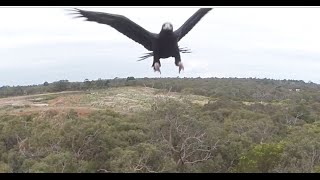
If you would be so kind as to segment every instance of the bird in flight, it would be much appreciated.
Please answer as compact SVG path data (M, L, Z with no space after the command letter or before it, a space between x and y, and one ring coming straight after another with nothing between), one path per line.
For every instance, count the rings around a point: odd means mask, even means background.
M184 69L183 62L182 64L180 53L191 53L186 49L178 47L178 42L213 8L201 8L194 13L182 26L174 31L173 26L170 22L165 22L162 26L160 33L154 33L150 32L123 15L113 14L108 13L83 10L75 8L74 10L77 18L82 17L86 18L86 21L90 21L98 23L105 24L110 26L129 38L138 43L151 52L145 54L140 60L143 60L149 57L153 57L153 62L152 66L155 72L159 72L161 74L160 68L161 66L160 59L165 59L171 57L175 57L175 65L179 67L179 73Z

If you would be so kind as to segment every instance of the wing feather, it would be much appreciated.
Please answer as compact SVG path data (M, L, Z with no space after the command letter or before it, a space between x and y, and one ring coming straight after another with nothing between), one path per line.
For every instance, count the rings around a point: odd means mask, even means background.
M211 8L201 8L191 16L181 27L174 32L177 37L178 41L180 41L201 19L203 17L211 10L213 9Z
M81 16L79 17L84 17L88 21L96 22L101 24L105 24L110 26L129 38L142 45L148 50L151 51L153 50L152 45L157 35L148 31L139 25L132 21L126 17L121 15L106 13L102 12L86 11L87 10L74 9L77 15Z

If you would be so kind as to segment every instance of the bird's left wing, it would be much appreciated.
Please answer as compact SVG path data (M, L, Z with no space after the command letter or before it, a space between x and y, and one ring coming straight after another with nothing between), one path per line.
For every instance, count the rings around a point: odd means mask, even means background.
M201 8L191 16L180 28L175 31L174 32L177 37L178 41L179 41L195 26L201 19L203 17L211 10L213 9L211 8Z
M152 33L140 26L126 17L121 15L107 13L90 11L82 10L78 9L74 9L79 16L76 17L85 17L87 21L91 21L99 23L108 25L112 27L129 38L142 45L148 50L151 51L153 50L152 47L153 40L156 38L157 34Z

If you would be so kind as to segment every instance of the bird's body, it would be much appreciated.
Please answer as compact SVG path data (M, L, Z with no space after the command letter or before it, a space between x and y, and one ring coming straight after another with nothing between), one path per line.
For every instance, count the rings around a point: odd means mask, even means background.
M176 65L179 66L179 64L177 63L181 62L180 53L177 38L171 29L165 30L167 29L162 29L158 36L154 42L153 47L153 62L152 67L154 67L155 71L159 71L160 73L160 65L161 67L160 59L163 59L173 57L175 58ZM182 65L180 70L184 68L183 67ZM155 65L156 63L156 67ZM159 65L159 69L158 67Z
M157 71L161 73L160 68L161 66L160 59L163 59L173 57L175 60L175 65L179 67L179 73L184 67L181 60L180 52L184 53L188 53L188 51L184 49L179 48L178 42L197 24L204 15L213 8L201 8L194 14L178 29L173 32L173 26L171 23L167 22L163 24L160 33L156 34L148 31L143 28L126 17L121 15L98 12L79 10L81 9L75 9L80 16L78 17L86 17L88 21L93 21L95 22L109 25L136 42L142 45L151 52L144 56L143 56L141 60L145 59L149 57L153 56L153 62L152 66L156 72Z
M169 31L170 32L163 31L161 32L160 32L158 37L155 43L153 51L154 51L154 54L158 54L159 58L164 58L175 57L176 54L178 49L179 49L177 41L177 39L174 34L173 32Z

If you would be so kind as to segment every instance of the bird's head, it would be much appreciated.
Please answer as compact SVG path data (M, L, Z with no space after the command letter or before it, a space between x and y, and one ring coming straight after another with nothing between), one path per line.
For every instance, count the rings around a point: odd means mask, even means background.
M162 30L169 31L173 31L173 25L171 23L167 22L162 25Z

